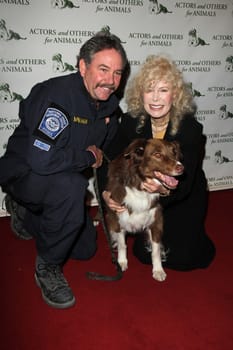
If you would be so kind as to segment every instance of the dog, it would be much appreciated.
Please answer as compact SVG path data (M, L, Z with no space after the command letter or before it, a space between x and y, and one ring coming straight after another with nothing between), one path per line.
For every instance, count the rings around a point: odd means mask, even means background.
M135 139L125 150L122 154L110 162L108 170L107 190L111 192L111 198L125 206L126 210L120 213L114 211L107 207L106 218L106 222L111 238L113 246L117 249L118 255L117 260L123 272L128 268L126 237L127 232L132 233L147 232L149 241L152 247L151 255L152 259L152 274L154 279L158 281L164 281L166 278L166 274L162 267L161 258L160 245L163 228L163 222L162 209L159 203L159 198L161 194L165 196L169 195L171 190L174 190L178 184L178 180L174 177L179 176L183 173L184 167L180 161L181 155L180 148L177 142L170 142L158 139ZM142 183L149 177L159 184L158 193L150 193L142 189Z

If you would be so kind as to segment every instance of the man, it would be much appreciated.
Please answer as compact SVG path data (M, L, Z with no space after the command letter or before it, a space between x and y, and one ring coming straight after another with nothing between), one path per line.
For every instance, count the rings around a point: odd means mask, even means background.
M96 232L86 209L85 198L88 181L83 173L89 167L98 168L102 163L102 151L114 134L116 129L117 119L114 113L118 109L119 101L114 93L119 87L123 71L126 66L127 60L125 51L117 37L109 33L99 32L81 47L77 66L78 72L65 76L50 79L33 87L28 97L20 103L19 117L21 122L9 139L6 152L0 160L0 182L3 191L7 193L6 198L6 208L11 214L11 223L13 231L21 238L28 239L35 237L37 252L35 271L35 277L37 284L41 289L43 299L51 306L58 308L67 308L75 305L75 297L62 272L62 267L68 258L87 259L94 255L96 248Z

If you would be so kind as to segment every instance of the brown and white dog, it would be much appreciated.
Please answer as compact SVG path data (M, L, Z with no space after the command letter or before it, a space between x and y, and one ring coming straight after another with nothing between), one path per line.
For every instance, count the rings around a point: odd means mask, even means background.
M169 195L170 191L177 187L179 181L174 177L183 174L184 168L180 161L180 149L178 143L157 139L135 139L126 149L126 150L109 164L107 190L111 192L111 198L126 207L125 211L118 213L107 207L106 221L112 240L112 244L117 248L118 254L118 262L124 272L128 268L127 251L126 241L125 237L127 232L130 233L147 232L149 240L152 246L152 272L153 278L159 281L164 281L166 278L166 274L162 267L160 249L160 245L163 228L163 223L162 210L159 201L159 192L165 195ZM158 193L150 193L142 189L141 185L147 178L151 178L159 184L159 189Z

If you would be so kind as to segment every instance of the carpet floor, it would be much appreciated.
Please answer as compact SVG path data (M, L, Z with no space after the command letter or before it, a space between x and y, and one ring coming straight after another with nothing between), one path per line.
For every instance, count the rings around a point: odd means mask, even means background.
M111 261L111 255L101 225L98 226L98 250L96 256L87 261L79 261L69 260L63 269L77 299L75 307L65 310L57 310L46 305L41 298L40 290L34 280L35 245L33 240L23 241L16 238L11 231L9 217L0 218L0 242L2 251L0 256L1 286L0 290L1 304L1 332L0 343L3 350L117 350L233 350L233 232L232 228L233 220L233 190L210 192L209 208L206 224L208 234L215 243L217 252L215 259L208 269L185 272L166 270L168 276L166 281L162 283L157 282L152 279L150 266L140 264L132 254L132 238L129 239L129 268L121 280L108 282L87 279L86 272L94 271L115 276L116 270Z

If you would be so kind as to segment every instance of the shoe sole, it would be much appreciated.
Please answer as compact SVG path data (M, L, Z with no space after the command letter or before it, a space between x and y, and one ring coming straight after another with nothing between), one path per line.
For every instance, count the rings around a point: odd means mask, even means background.
M59 309L66 309L72 307L76 302L75 297L70 301L62 304L56 303L53 302L44 295L40 282L36 274L36 272L34 275L37 286L40 288L43 300L50 306Z

